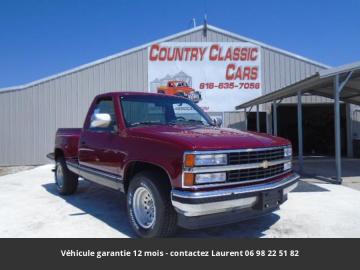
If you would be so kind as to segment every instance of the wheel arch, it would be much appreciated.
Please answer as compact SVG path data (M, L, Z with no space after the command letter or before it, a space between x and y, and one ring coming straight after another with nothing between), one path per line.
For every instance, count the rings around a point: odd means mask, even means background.
M55 148L54 154L55 160L55 161L60 157L64 157L64 153L62 149L60 148Z
M142 171L154 171L159 173L163 176L167 178L167 181L165 181L169 186L170 190L172 185L171 183L171 179L170 175L166 169L159 165L144 161L131 161L126 167L124 171L124 175L123 180L125 194L127 192L128 188L130 182L132 177L136 174Z

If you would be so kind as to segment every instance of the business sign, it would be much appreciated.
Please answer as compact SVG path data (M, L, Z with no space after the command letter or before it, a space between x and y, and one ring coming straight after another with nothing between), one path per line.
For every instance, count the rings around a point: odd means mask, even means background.
M235 106L252 99L260 96L262 87L261 82L261 48L251 43L243 42L193 42L189 43L183 42L164 42L166 43L154 44L148 48L148 88L150 92L182 96L190 98L206 111L235 111Z

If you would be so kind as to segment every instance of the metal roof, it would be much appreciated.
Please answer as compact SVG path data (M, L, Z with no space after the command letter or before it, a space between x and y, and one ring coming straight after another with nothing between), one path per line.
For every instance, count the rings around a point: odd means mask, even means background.
M201 25L191 29L180 32L176 34L165 37L148 43L113 55L73 68L60 73L37 80L31 82L26 84L14 86L10 87L0 88L0 92L4 91L8 91L19 90L29 87L63 76L85 69L94 66L128 54L144 49L154 44L168 41L203 29L205 25ZM241 40L252 43L276 52L298 59L324 68L329 68L329 66L312 60L290 52L285 50L280 49L244 36L239 35L222 29L211 25L207 25L207 29Z
M360 61L354 63L330 69L320 71L311 76L293 84L289 85L270 93L237 106L236 107L237 110L247 108L252 106L274 101L297 95L299 91L313 95L324 96L322 97L333 98L334 92L334 76L339 75L341 81L346 82L340 96L340 100L344 102L360 105ZM347 78L347 77L351 72L351 77Z

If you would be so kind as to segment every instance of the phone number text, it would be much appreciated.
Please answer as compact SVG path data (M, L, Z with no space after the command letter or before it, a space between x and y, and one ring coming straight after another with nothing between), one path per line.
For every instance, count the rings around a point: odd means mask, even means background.
M200 83L199 85L199 89L260 89L260 83L249 82L241 83L228 82L220 83L207 82L205 83Z

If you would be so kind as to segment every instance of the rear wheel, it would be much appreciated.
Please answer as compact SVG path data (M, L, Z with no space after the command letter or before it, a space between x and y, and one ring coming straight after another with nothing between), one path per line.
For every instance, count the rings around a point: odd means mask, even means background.
M127 194L127 206L129 219L132 226L137 235L143 238L166 237L174 234L177 228L177 215L171 203L170 194L170 190L165 181L168 181L162 175L151 171L137 173L131 180Z
M78 184L78 175L77 175L73 173L67 168L66 163L63 157L59 157L56 161L55 174L55 181L57 188L58 192L62 195L68 195L72 194L76 191Z
M201 95L199 91L192 91L189 95L189 99L193 101L194 103L198 103L202 98L201 99Z

